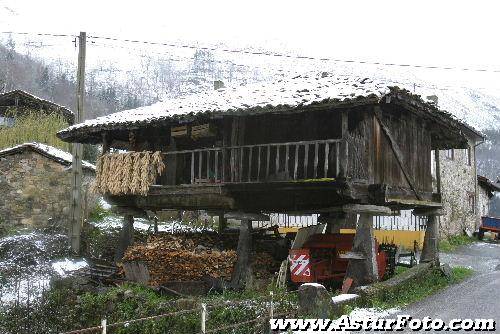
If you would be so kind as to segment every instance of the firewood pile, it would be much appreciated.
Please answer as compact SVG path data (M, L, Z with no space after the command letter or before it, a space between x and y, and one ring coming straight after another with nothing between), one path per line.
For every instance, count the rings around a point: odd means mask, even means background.
M216 240L213 236L204 234L184 235L159 234L150 237L146 243L139 244L135 244L127 249L123 261L141 261L146 263L149 271L151 285L161 285L166 282L171 281L190 281L199 280L207 276L211 276L217 278L229 279L231 275L236 258L236 252L233 250L222 250L216 245Z
M280 262L275 260L269 253L261 251L254 253L252 257L253 261L252 262L252 271L254 276L259 279L263 278L267 278L271 276L275 273L279 271Z
M236 249L225 249L216 235L208 234L180 234L174 235L165 233L154 235L148 238L147 242L134 244L128 248L122 261L140 261L145 263L148 269L150 277L150 285L158 286L173 281L199 281L206 277L220 278L226 280L230 280L237 258ZM269 277L280 264L269 254L258 250L253 256L252 270L256 278L262 278Z

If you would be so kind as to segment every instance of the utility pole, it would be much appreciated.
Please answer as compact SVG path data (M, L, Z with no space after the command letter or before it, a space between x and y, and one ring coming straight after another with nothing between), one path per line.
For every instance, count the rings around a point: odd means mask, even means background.
M81 232L83 220L82 203L82 193L81 189L82 185L82 165L83 147L81 143L73 143L72 148L73 161L72 159L71 205L70 228L69 228L72 252L76 254L80 254L81 236ZM75 120L75 124L83 122L84 116L85 74L86 40L86 32L80 32L79 39L78 67L77 74L76 110Z

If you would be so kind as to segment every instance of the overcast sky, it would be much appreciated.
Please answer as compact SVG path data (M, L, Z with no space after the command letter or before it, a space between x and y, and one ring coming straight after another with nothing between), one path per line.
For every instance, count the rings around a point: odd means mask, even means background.
M404 1L278 1L274 0L222 1L196 1L190 0L168 1L130 1L90 0L82 1L60 0L0 0L0 25L3 30L28 31L59 33L77 33L81 30L102 35L160 41L183 40L196 41L201 45L221 42L234 47L249 46L263 47L276 50L284 49L308 55L337 58L430 65L500 69L500 2L496 1ZM470 74L444 72L436 72L436 76L445 76L462 84L470 81L471 85L500 88L500 74Z

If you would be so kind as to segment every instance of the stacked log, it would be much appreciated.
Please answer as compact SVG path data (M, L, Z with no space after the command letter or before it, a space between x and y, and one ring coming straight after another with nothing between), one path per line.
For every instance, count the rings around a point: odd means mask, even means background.
M177 235L161 234L151 237L146 243L140 244L136 244L128 248L124 257L124 261L141 261L146 263L149 271L151 285L161 285L166 282L173 281L193 281L200 280L208 276L218 278L229 279L231 275L234 263L236 260L236 252L233 250L219 250L216 246L213 237L199 234L190 236L184 235Z
M280 262L275 260L269 253L260 251L262 252L257 252L253 254L252 259L252 272L255 278L261 279L268 278L273 275L279 271Z
M150 285L156 286L175 281L200 281L207 277L220 278L226 280L230 280L237 257L236 251L232 249L223 249L216 235L198 233L200 234L184 234L180 235L160 234L152 236L144 243L138 243L129 247L125 253L123 261L140 261L145 263L148 269L150 278ZM266 278L273 274L280 264L270 254L260 251L253 254L252 270L256 278Z

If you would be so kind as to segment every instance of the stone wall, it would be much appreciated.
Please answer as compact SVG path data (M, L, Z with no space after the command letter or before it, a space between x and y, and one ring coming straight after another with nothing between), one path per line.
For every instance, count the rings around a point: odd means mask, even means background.
M469 154L467 150L457 149L453 149L453 159L447 158L447 151L439 151L439 158L441 170L441 190L444 213L444 216L440 217L440 237L443 238L452 235L461 234L465 228L473 231L479 226L479 216L477 206L478 199L476 192L478 186L477 181L474 145L471 144L471 162L469 166L468 158Z
M479 186L478 189L478 213L479 217L486 216L490 215L490 205L491 201L489 197L488 196L488 191L483 188L483 187Z
M46 226L50 217L57 223L65 225L69 219L71 191L71 171L68 167L30 150L27 150L21 153L5 156L0 159L0 218L4 223L40 227ZM87 207L91 207L94 200L89 194L88 186L93 177L93 173L84 170L84 192L86 199Z

